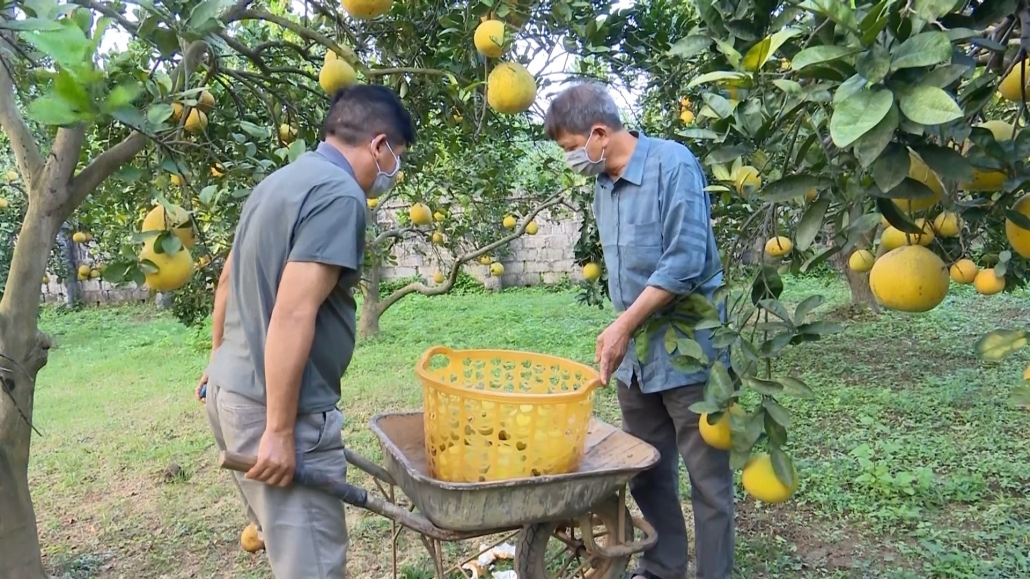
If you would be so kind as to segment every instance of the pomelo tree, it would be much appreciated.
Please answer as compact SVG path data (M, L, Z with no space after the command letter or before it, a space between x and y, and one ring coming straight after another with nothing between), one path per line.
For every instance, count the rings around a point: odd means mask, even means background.
M546 166L530 171L504 171L525 157L537 132L523 117L548 79L533 79L524 66L535 54L552 52L560 30L590 29L604 3L572 3L560 0L539 4L513 0L470 4L379 0L289 3L215 0L132 4L87 0L61 4L52 0L19 0L0 3L0 122L18 172L20 220L0 307L0 576L32 579L44 576L27 478L36 373L46 364L50 341L37 327L40 283L58 231L68 223L75 243L90 244L94 268L111 280L134 280L162 292L184 291L176 314L193 321L206 315L206 299L231 240L240 205L256 182L316 143L328 94L351 82L383 83L395 88L416 116L424 145L415 149L401 186L383 202L401 207L397 223L371 231L370 267L387 259L389 244L406 236L439 234L448 254L441 262L442 281L408 286L378 305L375 317L406 294L445 292L454 282L461 264L493 253L517 236L535 230L534 218L544 209L557 209L569 184ZM114 49L105 48L104 38L121 37ZM485 32L476 33L484 20L492 20Z
M642 115L636 126L689 144L707 170L716 218L724 236L724 263L752 276L751 296L720 292L731 314L729 324L720 323L703 303L686 300L671 319L680 331L646 329L638 339L661 340L685 369L705 362L689 332L713 327L718 344L731 347L735 380L718 370L706 388L706 400L695 407L732 432L733 466L746 466L756 441L767 440L775 477L788 491L797 479L784 448L790 421L777 398L811 393L796 377L778 375L775 359L785 346L800 344L836 328L806 317L822 299L810 296L792 310L779 301L784 272L804 273L833 259L846 268L855 301L918 314L939 306L955 284L972 284L984 297L1026 285L1030 202L1025 200L1030 140L1025 126L1030 40L1030 5L1021 0L820 0L786 1L699 0L693 3L650 2L615 11L598 24L599 44L618 48L604 52L612 75L643 80ZM725 412L736 402L756 394L761 399L746 413ZM748 266L740 250L762 247L763 262ZM1026 345L1025 333L1006 333L1010 349ZM588 232L579 246L584 257L597 250ZM769 465L753 463L765 475Z

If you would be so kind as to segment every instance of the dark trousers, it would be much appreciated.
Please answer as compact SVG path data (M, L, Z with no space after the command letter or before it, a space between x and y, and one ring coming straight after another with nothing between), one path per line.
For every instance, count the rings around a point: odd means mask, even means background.
M635 383L630 387L618 382L618 399L622 413L624 430L655 447L661 454L660 462L653 468L636 477L630 484L631 493L643 515L656 528L658 539L657 546L641 555L640 568L662 579L686 579L688 566L687 532L679 498L679 456L683 458L689 476L694 523L696 570L696 579L730 579L734 560L734 493L732 472L729 465L729 452L713 448L702 439L698 427L699 415L688 410L690 405L703 399L703 385L694 385L676 388L653 394L644 394Z

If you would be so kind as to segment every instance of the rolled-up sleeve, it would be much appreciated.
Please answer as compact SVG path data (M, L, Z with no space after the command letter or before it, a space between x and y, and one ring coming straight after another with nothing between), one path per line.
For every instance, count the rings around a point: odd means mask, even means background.
M662 253L655 271L648 279L647 285L657 287L678 295L688 294L700 283L706 260L710 223L710 210L707 206L704 177L696 164L684 159L676 162L663 172L663 182L659 192L661 203Z

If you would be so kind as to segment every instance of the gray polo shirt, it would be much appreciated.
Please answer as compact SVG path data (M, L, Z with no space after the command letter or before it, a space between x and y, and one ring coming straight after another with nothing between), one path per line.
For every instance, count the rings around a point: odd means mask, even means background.
M287 261L315 262L339 266L343 269L338 283L318 310L311 352L303 372L298 410L300 414L328 411L336 406L340 398L340 381L352 357L355 344L356 308L353 291L360 278L365 246L366 198L353 176L353 169L340 152L326 143L321 143L316 152L307 152L295 161L266 177L253 191L244 205L233 243L223 342L215 353L207 371L208 377L223 389L263 404L266 399L264 363L267 332L281 277Z

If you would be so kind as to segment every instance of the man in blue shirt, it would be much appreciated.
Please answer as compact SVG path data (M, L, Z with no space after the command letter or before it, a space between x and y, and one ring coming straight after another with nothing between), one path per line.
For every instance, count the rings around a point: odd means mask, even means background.
M688 406L703 399L703 387L709 377L707 371L684 374L675 369L661 339L650 340L647 360L637 360L632 335L644 322L682 296L696 292L711 300L722 280L720 259L710 219L711 208L704 174L696 157L682 144L625 130L617 107L604 86L583 82L565 90L553 100L545 119L546 134L563 148L570 170L596 178L593 212L597 222L613 307L620 315L598 336L595 356L603 382L615 378L624 430L656 447L662 453L659 465L635 478L630 489L643 514L658 532L658 544L642 556L637 579L685 579L688 570L687 535L678 496L679 455L684 459L690 480L695 529L696 577L700 579L730 579L734 554L733 481L728 452L712 448L699 436L698 417ZM716 359L709 330L696 332L695 337L710 360Z

